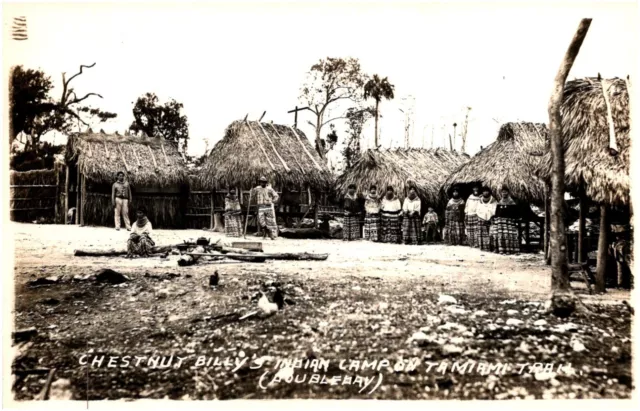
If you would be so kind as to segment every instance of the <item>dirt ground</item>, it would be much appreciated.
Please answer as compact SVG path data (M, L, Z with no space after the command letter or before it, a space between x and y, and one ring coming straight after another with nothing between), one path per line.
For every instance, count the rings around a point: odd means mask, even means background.
M265 240L264 252L329 253L327 261L269 261L265 263L204 263L189 267L178 267L175 256L132 260L119 257L73 257L74 248L124 248L129 233L107 228L13 223L10 228L15 239L15 263L16 329L36 327L39 333L26 344L16 346L18 356L14 363L16 399L33 399L43 387L47 375L28 370L56 368L52 397L86 399L169 398L173 399L296 398L626 398L631 395L630 312L620 301L629 299L629 292L613 290L602 296L587 296L581 283L573 283L593 312L592 317L563 319L544 313L542 305L549 295L550 272L540 255L501 256L471 248L439 245L411 246L330 240ZM551 363L571 364L577 372L512 371L504 375L428 371L428 363L467 361L518 364ZM262 376L270 381L278 374L278 359L330 359L331 365L322 375L342 378L339 384L310 383L309 369L284 367L280 372L291 372L292 383L274 381L265 390L258 386ZM256 309L256 295L274 285L286 290L290 305L270 318L253 317L243 321L237 317ZM157 230L152 235L158 245L179 243L184 239L201 237L231 242L217 233L195 230ZM119 364L124 356L155 357L189 357L181 367L155 367L144 362L138 366ZM107 267L130 277L131 281L118 285L98 284L94 281L73 281ZM339 369L339 360L390 361L390 370ZM32 279L63 275L56 284L36 288L27 286ZM114 356L119 365L111 368L97 360L94 366L83 365L82 360ZM416 357L421 365L416 369L394 370L392 365ZM380 387L368 394L373 383L361 392L362 379L380 376ZM208 288L208 277L216 270L220 273L220 287ZM220 360L207 366L196 366L198 356ZM458 301L438 302L442 295L453 297ZM249 367L248 362L262 360L263 367ZM224 359L238 362L239 368L224 363Z

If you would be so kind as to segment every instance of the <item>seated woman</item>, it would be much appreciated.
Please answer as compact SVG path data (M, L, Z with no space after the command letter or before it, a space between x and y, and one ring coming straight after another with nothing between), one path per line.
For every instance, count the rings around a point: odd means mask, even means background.
M138 207L137 212L137 219L133 225L132 223L131 233L127 245L127 257L131 258L137 256L141 256L145 257L150 255L153 247L155 246L155 242L151 239L150 235L152 231L152 225L146 216L146 208L142 207Z
M235 189L232 189L225 198L224 229L227 237L241 237L243 233L242 220L242 213L240 204Z

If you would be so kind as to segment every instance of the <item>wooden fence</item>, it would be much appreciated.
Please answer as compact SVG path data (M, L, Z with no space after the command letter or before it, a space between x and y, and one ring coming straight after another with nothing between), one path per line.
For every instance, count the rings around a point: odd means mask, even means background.
M24 172L20 172L12 171L10 175L10 217L12 221L24 222L59 223L64 221L63 211L60 209L61 179L60 181L61 166L53 170L36 170Z

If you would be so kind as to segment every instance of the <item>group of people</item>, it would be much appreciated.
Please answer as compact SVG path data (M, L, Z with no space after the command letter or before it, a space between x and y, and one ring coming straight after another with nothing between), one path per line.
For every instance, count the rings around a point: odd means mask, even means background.
M414 245L439 241L439 222L438 215L431 206L421 219L422 205L415 188L411 186L402 204L392 187L387 187L385 195L381 196L376 186L372 185L365 197L364 212L364 223L361 231L361 206L356 193L357 187L353 184L348 187L344 202L343 240L348 241L363 239L368 241ZM506 254L520 253L519 230L519 214L517 206L506 186L501 189L501 198L498 202L492 195L490 188L475 186L473 192L466 201L461 197L458 187L453 188L451 198L446 205L443 239L447 245L467 245L489 251Z
M255 200L257 207L257 219L264 238L268 235L273 241L278 235L278 227L276 218L274 205L279 199L279 195L273 188L269 186L266 177L259 178L259 185L252 189L250 196ZM242 237L244 232L243 225L242 210L236 189L231 189L225 198L224 227L226 236L231 237Z
M360 224L361 207L356 194L356 186L351 184L345 197L344 206L343 241L351 241L363 238L369 241L389 243L400 243L416 245L425 242L437 242L438 228L438 215L431 206L421 220L421 213L422 205L415 188L411 187L403 203L401 203L392 186L388 186L384 195L379 195L377 185L371 186L365 198L365 205L364 224L361 237Z
M501 189L501 197L498 202L492 195L488 187L475 186L471 195L465 200L460 197L459 189L455 186L452 191L452 197L446 206L445 213L444 241L451 245L461 245L465 244L486 251L491 251L503 254L514 254L520 252L519 226L520 217L518 208L506 186Z

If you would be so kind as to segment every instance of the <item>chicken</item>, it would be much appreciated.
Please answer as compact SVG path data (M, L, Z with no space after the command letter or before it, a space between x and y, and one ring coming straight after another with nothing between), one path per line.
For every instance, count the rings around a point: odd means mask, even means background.
M258 307L263 314L267 315L271 315L278 311L279 307L277 303L273 303L269 301L265 294L261 292L262 296L261 297L258 301Z
M210 287L214 287L218 286L219 280L219 274L217 270L216 270L213 275L210 276L209 281L209 285Z

